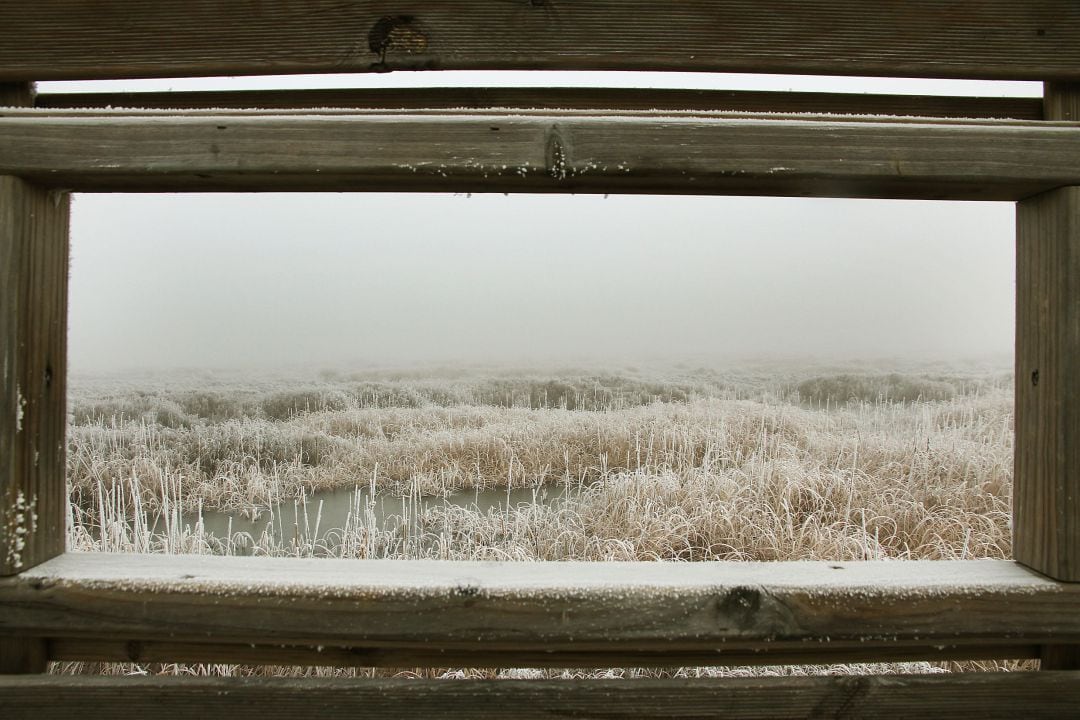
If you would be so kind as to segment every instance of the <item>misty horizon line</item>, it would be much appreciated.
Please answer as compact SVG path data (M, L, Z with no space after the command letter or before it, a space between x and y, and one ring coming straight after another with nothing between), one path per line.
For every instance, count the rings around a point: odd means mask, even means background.
M806 354L754 354L706 355L698 354L608 357L592 355L569 355L557 357L483 358L476 357L390 358L345 359L329 361L238 363L176 363L93 365L69 364L69 376L160 375L198 373L335 376L340 375L387 372L421 373L425 371L586 372L638 372L644 370L711 370L716 371L776 368L785 370L814 369L826 367L886 371L915 371L946 367L954 369L976 368L1013 369L1013 353L849 355Z

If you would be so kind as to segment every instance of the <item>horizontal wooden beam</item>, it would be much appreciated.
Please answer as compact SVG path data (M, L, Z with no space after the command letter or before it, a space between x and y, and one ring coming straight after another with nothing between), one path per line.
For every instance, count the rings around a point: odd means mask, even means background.
M1080 6L1072 0L981 0L961 3L938 0L907 0L902 3L868 3L858 0L805 3L752 0L680 0L676 3L629 0L520 1L450 0L431 4L396 0L309 0L301 5L289 0L263 0L257 3L225 3L214 0L50 0L8 0L0 5L0 80L31 80L446 69L671 70L1044 80L1080 80Z
M76 553L62 556L12 578L0 580L0 635L134 642L241 644L352 648L375 658L382 651L425 656L432 665L468 653L476 666L515 665L546 653L550 666L596 650L622 665L638 665L644 657L691 655L702 664L725 664L724 654L797 653L801 662L810 662L817 647L823 662L841 651L879 647L970 647L978 655L988 646L1027 657L1032 645L1080 641L1080 586L1054 582L1008 561L813 563L491 563L125 555Z
M626 116L575 113L481 112L388 113L347 111L301 114L230 111L174 113L14 110L0 110L0 172L25 177L43 186L74 191L354 191L656 193L999 200L1015 200L1062 185L1080 184L1080 124L1008 121L820 119L814 120L640 113Z
M451 680L375 679L20 676L0 677L0 690L8 717L118 720L163 715L176 720L227 717L237 720L272 720L311 716L340 717L453 718L572 718L595 717L716 718L855 718L862 717L1057 718L1073 716L1080 703L1080 671L915 675L609 680Z
M156 109L241 108L292 109L345 108L360 109L498 109L515 108L549 110L682 111L728 111L758 113L801 113L1038 120L1044 119L1042 98L959 97L840 93L691 90L674 89L523 87L410 88L176 92L38 94L35 99L35 107L55 109L76 108L139 108Z

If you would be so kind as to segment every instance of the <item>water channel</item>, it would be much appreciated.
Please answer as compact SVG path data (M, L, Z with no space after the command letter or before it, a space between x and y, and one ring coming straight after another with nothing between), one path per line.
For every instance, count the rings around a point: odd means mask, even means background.
M373 495L368 487L355 487L315 492L302 499L284 501L254 517L241 511L206 510L183 514L182 523L193 529L201 522L204 532L232 545L231 539L248 536L256 540L265 534L287 543L291 540L326 544L345 527L371 526L382 528L400 526L418 518L431 508L455 506L485 514L493 511L503 513L519 506L540 503L550 504L557 501L546 488L528 488L477 490L442 496L396 496L384 493ZM246 543L242 542L232 551L242 554ZM562 494L555 490L558 499Z

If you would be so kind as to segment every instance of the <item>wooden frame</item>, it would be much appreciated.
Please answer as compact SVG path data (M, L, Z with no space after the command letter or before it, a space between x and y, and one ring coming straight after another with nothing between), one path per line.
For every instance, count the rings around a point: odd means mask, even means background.
M0 6L0 109L0 520L0 673L41 672L49 659L385 665L612 666L969 658L1039 658L1049 673L931 678L846 678L626 683L614 694L603 682L476 685L327 682L0 677L4 703L16 712L103 714L114 701L169 704L172 715L195 694L215 707L273 717L301 692L338 707L393 701L397 710L491 712L493 698L536 712L727 713L847 714L928 711L1047 717L1074 708L1080 694L1080 400L1080 90L1080 6L1068 0L867 3L845 0L818 3L682 0L676 6L630 0L453 1L413 7L382 1L291 3L279 0L240 4L185 0L13 1ZM68 191L280 190L278 189L690 193L1012 200L1018 203L1015 562L532 565L126 556L63 553L65 329ZM1044 102L810 95L560 90L137 95L34 99L26 81L55 78L396 69L404 68L675 69L1029 79L1048 80Z
M48 0L14 0L0 4L0 81L171 76L457 69L660 70L1074 81L1080 79L1080 7L1069 0L969 0L959 4L942 0L867 3L856 0L801 2L741 0L682 0L656 3L645 0L444 0L424 3L398 0L307 0L299 6L291 0L262 0L254 5L201 0Z

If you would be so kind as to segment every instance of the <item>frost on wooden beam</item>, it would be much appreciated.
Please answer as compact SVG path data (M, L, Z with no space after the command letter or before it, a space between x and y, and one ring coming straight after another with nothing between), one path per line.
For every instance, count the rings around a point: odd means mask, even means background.
M379 649L439 665L438 652L506 665L548 653L553 666L562 654L630 652L619 664L634 664L645 656L692 654L703 664L725 664L724 653L800 651L807 662L816 646L828 652L873 647L1022 647L1018 655L1029 656L1032 645L1080 641L1080 585L1056 583L1008 561L801 563L499 563L75 554L64 555L16 577L0 580L0 634L79 640L181 643L234 643L362 648L376 656Z
M337 717L454 718L665 718L855 718L868 717L1060 718L1073 716L1080 702L1080 673L1074 672L915 675L609 680L462 680L270 678L110 677L75 676L0 677L0 694L12 716L40 719L79 717L83 720L153 717L164 714L175 720L228 717L234 720L268 720L315 716Z
M722 194L949 199L1014 200L1061 185L1080 184L1080 124L1010 121L915 121L908 119L785 119L643 112L630 114L431 111L406 113L335 111L272 114L254 111L105 113L73 110L50 112L17 109L0 111L0 173L16 174L51 187L83 191L255 191L264 190L642 193Z
M1014 546L1016 559L1058 580L1080 581L1080 397L1077 391L1080 314L1080 187L1062 187L1017 203L1016 428L1014 503ZM1080 119L1080 84L1048 84L1045 91L1046 115L1054 119Z
M0 406L0 576L17 573L64 552L64 523L67 501L65 479L67 270L68 266L68 197L0 172Z
M210 0L49 0L6 0L0 4L0 80L31 80L446 69L651 70L788 73L1043 80L1080 79L1080 6L1073 0L982 0L957 7L941 0L870 3L860 0L802 3L754 0L682 0L658 3L651 0L452 0L404 4L399 0L308 0L301 5L289 0L233 3Z
M1016 435L1014 505L1014 545L1017 559L1048 576L1067 581L1080 581L1080 413L1078 389L1078 356L1080 341L1080 187L1064 187L1025 200L1017 205Z
M0 576L17 573L64 551L63 525L67 500L64 472L66 384L66 341L69 198L0 173L0 410ZM0 83L0 106L25 106L33 103L33 88L27 83ZM24 664L12 658L37 652L23 643L0 647L0 668L10 669Z

